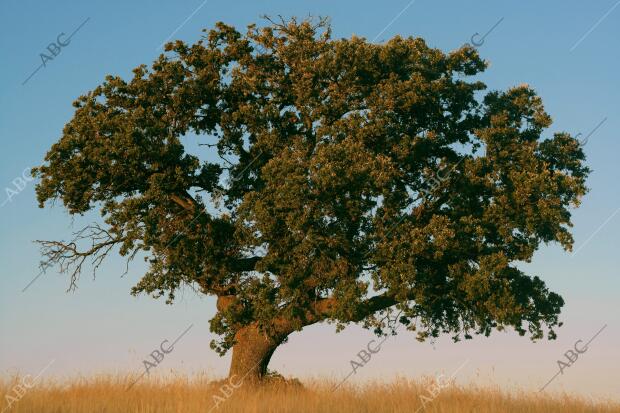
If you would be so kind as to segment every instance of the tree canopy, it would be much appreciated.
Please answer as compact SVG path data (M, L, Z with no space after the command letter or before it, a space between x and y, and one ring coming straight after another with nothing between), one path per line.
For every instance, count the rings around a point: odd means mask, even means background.
M488 65L470 45L447 53L429 46L420 38L396 36L380 45L359 37L335 39L326 20L290 20L250 26L245 34L221 22L196 43L172 42L150 67L139 65L130 80L108 75L102 84L74 101L75 113L41 165L32 171L40 180L36 190L40 206L58 198L72 215L100 209L102 222L83 229L76 237L93 241L83 249L75 242L41 241L46 259L69 274L74 288L85 260L92 259L97 267L109 252L117 250L129 260L143 252L150 267L131 292L165 296L172 303L179 288L189 285L219 300L210 328L221 337L211 345L222 353L238 343L243 329L252 326L279 345L292 332L320 321L336 322L339 328L353 321L384 335L389 314L399 311L398 321L416 332L420 340L448 332L455 340L510 327L533 338L554 337L563 300L537 276L527 275L518 268L519 262L529 262L541 243L557 242L567 250L572 246L570 211L585 193L588 170L578 141L565 132L543 137L552 120L534 90L525 84L502 91L489 91L477 77Z

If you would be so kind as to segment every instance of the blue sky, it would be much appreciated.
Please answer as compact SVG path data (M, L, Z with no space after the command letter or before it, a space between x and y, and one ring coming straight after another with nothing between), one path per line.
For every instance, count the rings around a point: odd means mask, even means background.
M153 62L166 39L193 42L218 20L243 28L264 14L290 16L322 15L331 17L335 37L363 36L380 42L397 34L423 37L429 45L448 51L467 43L476 32L482 36L499 22L480 47L480 54L492 63L482 78L492 90L527 83L539 93L555 123L547 133L564 130L584 137L597 127L585 147L588 165L594 170L588 183L591 190L574 214L575 253L570 254L553 245L542 247L527 270L540 276L567 300L558 341L534 343L507 332L454 345L446 336L433 343L419 344L407 333L387 341L380 352L350 381L453 372L467 360L457 379L518 388L537 389L557 372L557 360L580 339L586 341L606 325L579 360L555 379L546 391L566 391L594 397L618 397L620 332L618 231L620 227L620 202L618 165L620 117L618 68L620 64L620 4L619 0L522 2L392 1L220 1L44 2L5 0L0 5L0 43L3 53L0 69L0 204L0 374L37 373L54 359L45 375L59 376L106 371L141 371L141 360L165 339L173 339L193 325L157 371L205 372L222 377L227 371L229 357L221 358L209 349L208 319L214 314L214 300L186 291L173 307L147 297L131 297L128 290L139 279L143 266L137 262L123 278L124 262L115 258L106 263L94 281L86 272L76 293L66 293L67 279L50 270L22 293L22 289L38 274L39 253L33 239L65 239L82 224L92 222L96 215L73 219L58 206L39 210L34 199L33 183L18 180L24 170L38 164L72 115L72 100L98 85L107 73L127 76L136 65ZM320 325L304 329L276 352L270 367L286 375L343 378L350 372L350 361L371 338L369 332L353 327L338 335L332 326ZM81 25L68 44L31 77L50 43L65 39Z

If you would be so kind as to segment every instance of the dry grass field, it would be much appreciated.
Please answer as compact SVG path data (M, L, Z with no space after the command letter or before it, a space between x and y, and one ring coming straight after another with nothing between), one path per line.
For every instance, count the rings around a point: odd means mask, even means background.
M507 394L496 389L467 387L429 379L417 381L400 379L388 384L373 383L356 386L346 384L334 391L335 382L326 380L305 381L302 386L289 384L275 383L259 387L243 384L236 388L226 382L214 382L205 377L156 379L143 379L128 390L129 385L137 377L109 376L98 376L90 378L81 378L68 381L41 380L29 388L18 383L31 384L28 380L17 378L0 382L0 392L2 396L2 413L142 413L277 412L314 413L323 412L364 413L402 412L413 413L511 413L515 412L544 413L620 412L620 404L609 401L600 400L595 404L569 395L530 393Z

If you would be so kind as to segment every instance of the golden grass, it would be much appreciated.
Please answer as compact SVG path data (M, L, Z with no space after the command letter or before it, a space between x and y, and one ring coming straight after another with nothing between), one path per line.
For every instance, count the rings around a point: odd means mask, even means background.
M227 388L225 381L209 381L207 377L170 377L166 379L143 379L127 391L128 386L137 377L103 375L89 378L72 379L68 381L42 380L24 391L8 408L7 395L16 397L16 388L22 379L18 377L0 382L1 406L5 413L146 413L275 412L316 413L321 412L364 413L404 412L411 413L466 413L510 413L514 412L545 413L620 412L620 404L609 401L600 401L596 405L574 396L519 392L514 394L508 394L495 389L457 386L453 383L442 383L427 379L417 381L398 379L389 384L373 383L356 386L346 384L334 391L335 382L327 380L309 380L304 382L303 387L289 384L275 383L258 387L245 384L236 389L231 386Z

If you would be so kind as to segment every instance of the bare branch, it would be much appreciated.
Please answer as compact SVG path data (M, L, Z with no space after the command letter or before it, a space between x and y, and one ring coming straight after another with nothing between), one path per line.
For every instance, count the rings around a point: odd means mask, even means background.
M125 241L127 237L116 237L98 224L91 224L74 233L74 239L70 242L40 240L34 241L41 245L41 252L44 258L41 262L41 266L46 268L53 265L59 265L59 272L70 275L70 284L67 291L75 290L77 286L77 281L82 271L82 267L89 258L93 267L93 279L97 270L105 258L116 245ZM91 240L91 247L80 251L77 245L77 243L88 239ZM130 256L130 259L135 256L135 253Z

